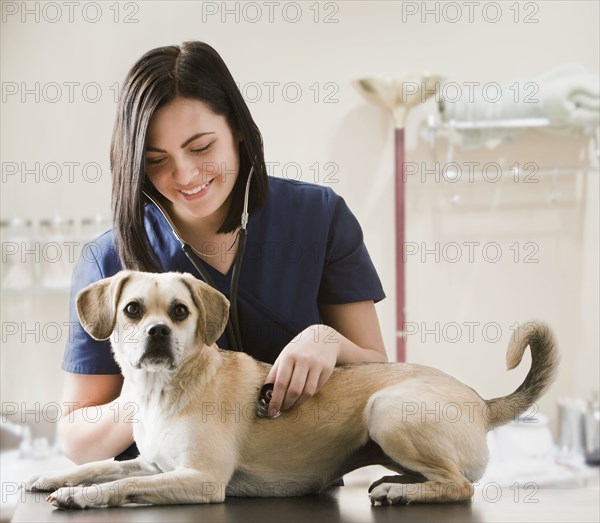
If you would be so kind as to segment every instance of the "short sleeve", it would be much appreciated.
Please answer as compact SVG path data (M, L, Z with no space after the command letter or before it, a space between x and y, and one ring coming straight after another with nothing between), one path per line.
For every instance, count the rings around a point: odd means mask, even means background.
M118 271L114 269L108 274L102 270L98 258L98 253L106 253L105 256L111 256L105 250L93 248L99 244L87 244L84 249L74 269L71 282L69 320L69 334L61 368L68 372L79 374L121 374L120 370L113 357L109 341L96 341L82 327L77 314L75 298L78 292L89 284L114 274Z
M351 212L343 198L329 190L328 195L328 204L331 218L327 243L323 274L318 296L319 303L330 304L338 304L372 300L376 302L381 301L385 296L379 277L365 245L361 227L357 219Z

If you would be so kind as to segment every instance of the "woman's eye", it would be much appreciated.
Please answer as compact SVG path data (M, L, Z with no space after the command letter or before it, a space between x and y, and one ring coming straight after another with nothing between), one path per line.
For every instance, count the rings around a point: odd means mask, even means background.
M131 303L127 304L124 311L126 315L132 318L136 318L140 316L142 310L140 304L136 302L129 302Z
M189 312L188 308L184 305L183 304L179 304L174 307L173 312L174 317L178 320L182 320L186 318L189 314Z
M166 159L162 157L160 158L150 158L146 160L147 164L150 165L159 165L165 161Z
M189 150L194 153L201 153L207 151L212 145L212 143L209 143L209 144L203 147L193 148Z

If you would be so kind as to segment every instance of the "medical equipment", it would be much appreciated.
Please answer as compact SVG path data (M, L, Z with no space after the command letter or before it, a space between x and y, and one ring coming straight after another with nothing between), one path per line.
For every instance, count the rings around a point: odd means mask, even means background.
M235 241L239 241L238 248L232 269L229 302L230 300L229 319L226 329L227 336L230 343L229 349L242 352L243 348L239 323L237 305L237 293L239 277L247 241L247 226L249 218L248 207L249 189L254 167L253 165L250 170L246 184L243 208L241 216L241 226ZM191 246L182 239L168 215L155 199L150 196L144 191L145 196L154 203L169 224L172 230L174 235L181 245L182 249L187 257L201 275L204 281L212 287L218 290L216 285L213 279L206 269L201 263L201 259Z
M272 398L272 394L274 386L274 383L267 383L260 389L259 396L257 403L257 416L263 418L267 418L272 419L276 418L281 415L281 411L274 416L269 416L269 405Z

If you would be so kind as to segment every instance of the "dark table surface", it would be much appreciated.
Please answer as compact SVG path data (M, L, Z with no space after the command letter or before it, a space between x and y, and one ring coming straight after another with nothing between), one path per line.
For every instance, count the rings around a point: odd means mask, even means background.
M598 488L578 489L499 489L492 486L477 489L471 502L434 505L384 506L371 506L365 487L352 486L332 488L319 495L294 498L228 498L224 503L208 505L148 506L129 506L120 508L92 509L81 511L68 511L56 509L46 502L44 493L23 493L12 521L16 523L25 522L119 522L253 522L308 522L312 523L359 522L504 522L600 522L600 492Z

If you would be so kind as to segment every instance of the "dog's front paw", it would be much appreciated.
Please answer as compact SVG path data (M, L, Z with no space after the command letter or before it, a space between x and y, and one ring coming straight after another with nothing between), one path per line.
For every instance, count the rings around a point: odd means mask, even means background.
M408 505L410 501L405 490L405 485L394 483L382 483L373 487L369 494L372 505Z
M86 500L85 487L63 487L55 491L46 498L46 500L56 507L62 509L84 509L92 505L87 498Z
M38 474L32 476L25 481L25 490L30 491L37 492L48 491L52 492L64 485L64 483L59 481L55 478L45 476Z

